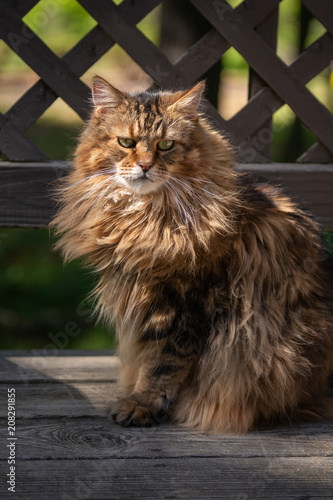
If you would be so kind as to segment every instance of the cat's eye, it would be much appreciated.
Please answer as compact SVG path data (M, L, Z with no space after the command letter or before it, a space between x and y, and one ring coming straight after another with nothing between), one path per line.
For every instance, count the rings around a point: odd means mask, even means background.
M165 140L158 142L157 146L159 150L165 151L169 150L173 147L174 143L174 141L170 140Z
M123 138L119 137L118 140L119 144L123 147L128 148L134 148L136 144L135 140L134 140L130 138Z

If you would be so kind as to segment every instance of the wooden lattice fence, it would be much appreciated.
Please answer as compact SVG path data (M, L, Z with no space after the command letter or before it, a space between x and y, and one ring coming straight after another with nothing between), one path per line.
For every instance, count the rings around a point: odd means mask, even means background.
M240 161L252 164L238 167L257 170L268 177L277 179L311 203L316 213L323 218L326 226L333 227L332 205L333 173L333 117L327 108L311 94L305 85L330 64L333 54L333 4L327 0L301 0L307 8L321 23L327 31L310 46L289 66L276 55L276 38L278 23L279 0L244 0L235 10L224 0L190 0L194 7L211 23L211 30L189 49L173 65L167 58L135 25L159 4L161 0L124 0L118 7L110 0L79 0L80 5L99 23L61 58L51 51L43 41L25 25L22 19L38 0L4 0L1 8L0 35L7 45L39 75L40 79L4 114L0 116L0 151L7 160L0 167L0 226L46 226L53 211L53 202L48 198L47 185L67 168L66 164L50 162L44 153L26 137L25 132L60 96L83 120L87 117L90 90L79 78L114 45L119 44L126 52L153 80L158 87L175 89L192 85L232 46L242 55L251 68L248 103L229 120L225 120L210 103L206 102L206 111L219 128L227 132L238 149ZM303 165L270 165L271 116L286 102L299 118L317 136L317 142L298 159ZM312 162L306 168L303 162Z

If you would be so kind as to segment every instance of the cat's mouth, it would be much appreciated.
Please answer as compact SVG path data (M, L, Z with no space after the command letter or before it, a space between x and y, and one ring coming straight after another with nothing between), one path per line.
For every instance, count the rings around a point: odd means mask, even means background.
M144 186L145 190L150 187L151 189L154 183L153 179L146 174L148 173L143 173L143 174L137 177L132 178L130 181L131 186L135 189L140 191Z
M128 185L131 189L139 194L146 194L150 192L154 191L158 188L159 184L146 172L144 172L139 175L128 179L126 179Z
M141 175L135 179L133 180L144 182L148 181L153 182L153 181L148 175L146 172L143 172L142 175Z

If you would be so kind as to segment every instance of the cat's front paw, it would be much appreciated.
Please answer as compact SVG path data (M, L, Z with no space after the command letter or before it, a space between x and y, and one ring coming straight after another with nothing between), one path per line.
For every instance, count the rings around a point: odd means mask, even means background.
M112 419L118 424L124 427L132 426L143 427L151 427L168 420L169 416L168 411L153 404L144 397L133 395L119 400L114 412L112 414Z

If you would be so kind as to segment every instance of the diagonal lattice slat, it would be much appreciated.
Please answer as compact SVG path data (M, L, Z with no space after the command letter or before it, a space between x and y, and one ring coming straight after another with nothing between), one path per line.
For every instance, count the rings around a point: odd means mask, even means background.
M227 38L230 42L244 57L255 70L265 81L295 112L301 119L320 139L323 144L333 153L332 132L333 128L333 118L326 108L318 102L299 80L290 68L277 57L274 52L248 24L242 16L228 8L228 4L222 0L218 0L226 7L223 17L223 21L216 16L216 12L211 3L204 2L204 0L190 0L220 33ZM256 55L260 53L260 59Z
M18 160L42 160L46 159L45 155L24 136L23 132L33 124L58 97L58 96L43 79L38 81L35 85L24 94L5 115L1 123L0 138L0 148L9 159ZM88 33L76 46L63 56L62 60L66 66L71 68L72 73L77 76L80 76L88 69L115 44L114 40L98 25ZM132 0L125 0L120 7L120 11L126 11L130 20L134 23L138 22L149 12L160 3L160 0L146 0L143 7L138 8L138 4L132 2ZM11 130L13 125L16 129L15 142L10 149L6 141L6 137L11 136L7 129ZM20 10L23 16L37 1L31 0L31 7L24 10L25 3ZM19 130L23 131L19 136Z
M239 129L240 133L246 137L250 136L256 132L271 116L276 111L285 103L270 87L266 86L252 98L247 105L240 110L230 121ZM298 77L301 82L305 84L329 65L333 51L333 38L327 33L315 42L304 52L300 55L290 67Z
M315 134L320 141L302 156L314 160L320 156L331 160L333 153L333 119L327 109L306 89L305 84L330 64L333 51L333 24L332 13L326 0L302 0L311 13L320 20L327 31L321 38L299 56L289 68L276 56L274 48L274 34L268 34L272 44L272 48L264 39L264 33L271 27L275 28L276 13L280 0L245 0L235 10L224 0L190 0L193 4L212 25L212 29L172 65L162 52L143 35L135 25L162 1L146 0L142 2L125 0L118 6L109 0L79 0L80 4L99 24L77 43L78 44L60 59L34 34L26 26L21 19L37 2L36 0L16 0L14 13L12 1L6 0L0 23L0 34L9 46L15 50L10 35L26 33L27 42L19 45L18 55L42 78L23 95L5 115L0 115L0 149L10 159L45 159L45 155L25 137L24 133L57 98L61 97L84 119L87 115L89 90L79 77L117 42L143 70L152 77L156 85L163 88L174 88L185 87L195 83L221 56L231 46L235 47L259 77L256 87L252 86L251 97L247 105L229 120L223 119L212 105L207 103L207 112L221 129L227 130L236 144L247 150L251 149L251 157L247 161L268 161L251 142L260 129L268 127L273 113L286 102Z
M84 104L89 95L89 90L87 86L72 73L71 69L52 52L35 34L31 33L31 37L28 43L16 44L12 44L13 49L43 80L55 93L63 98L82 118L86 118L86 112ZM0 19L0 34L6 43L11 44L10 33L17 33L28 32L28 28L15 13L10 10L5 9L6 20Z
M114 40L99 26L95 26L85 37L80 40L76 46L63 56L62 61L69 67L76 76L80 76L87 70L115 44ZM52 92L48 92L50 89L43 80L39 80L21 99L19 99L6 115L10 121L17 122L18 127L22 124L26 128L32 125L37 118L52 104L58 96ZM138 22L161 1L149 0L144 3L144 8L137 9L137 3L133 5L128 12L129 19L134 23ZM119 8L123 11L132 4L132 0L125 0ZM33 101L34 106L30 106Z

